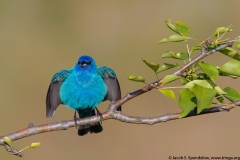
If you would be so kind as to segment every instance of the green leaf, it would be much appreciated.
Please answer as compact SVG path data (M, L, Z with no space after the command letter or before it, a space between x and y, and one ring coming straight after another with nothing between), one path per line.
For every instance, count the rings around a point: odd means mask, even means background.
M169 83L176 80L180 78L179 76L172 74L173 75L168 75L164 77L162 81L162 85Z
M35 148L39 146L40 146L40 142L34 142L36 143L32 143L30 146L30 148Z
M145 80L142 76L138 76L136 77L132 75L131 75L127 78L130 80L137 82L145 82Z
M168 51L166 52L161 55L161 58L171 58L185 60L189 58L189 54L184 52L182 53L177 53L177 54L172 51Z
M189 82L185 77L181 77L180 80L181 80L181 84L184 85L188 83Z
M192 39L192 38L184 36L178 35L173 35L167 38L165 38L159 41L159 43L174 42L178 42L183 41L188 39Z
M177 66L169 63L164 63L161 67L160 66L156 72L157 73L159 73L166 70L176 67Z
M218 94L217 93L216 98L219 102L224 104L224 98Z
M145 59L143 59L143 62L149 67L156 73L156 72L159 68L159 64L156 64Z
M226 92L225 92L218 86L213 82L209 80L195 80L191 81L184 85L183 87L186 88L190 89L197 84L198 85L205 88L215 89L216 90L218 94L226 94Z
M232 61L229 61L222 66L219 70L226 75L237 76L239 77L240 75L240 62L235 60L230 60Z
M224 94L228 94L225 92L218 86L212 81L211 80L207 80L207 82L212 86L210 87L216 90L218 94L223 95Z
M205 88L211 88L211 85L205 80L194 80L192 81L191 81L184 85L183 87L186 88L190 89L197 84L197 85L201 86Z
M239 77L237 76L231 75L223 73L224 72L220 72L218 73L222 76L227 76L231 78L236 79Z
M198 65L200 69L210 77L210 79L215 80L217 77L218 79L219 73L217 68L218 67L212 64L209 64L201 62L199 62Z
M197 112L198 114L204 110L204 109L209 108L210 108L211 104L213 99L217 93L217 91L215 89L205 88L201 86L197 85L195 85L195 86L191 88L192 93L193 92L197 99Z
M188 74L187 78L189 81L198 80L199 80L199 78L200 74L197 74L193 73L189 75Z
M31 145L27 146L18 152L21 152L27 149L31 148L35 148L39 146L40 146L40 142L34 142L36 143L31 143Z
M165 22L168 27L169 28L173 31L177 33L178 33L178 32L174 24L172 24L171 19L167 19Z
M185 52L181 53L179 53L175 54L179 57L180 57L181 60L187 60L189 58L189 54Z
M235 44L234 47L238 49L239 51L240 49L240 44Z
M188 25L183 23L184 22L176 22L176 28L177 32L184 36L187 36L189 32L190 29Z
M188 89L182 89L179 93L179 98L178 105L182 110L181 114L180 115L181 118L187 116L197 105L196 106L197 101L195 95Z
M229 101L234 102L238 100L240 100L240 95L234 88L226 87L225 89L224 87L224 91L228 94L226 94L223 96L229 100Z
M10 138L8 137L4 137L4 143L5 143L10 147L12 148L12 142Z
M166 51L168 52L164 52L161 56L161 58L174 58L175 57L175 53L172 51Z
M177 57L175 53L172 51L168 51L164 53L161 55L161 58L173 58L178 59L181 57Z
M176 99L175 95L173 91L169 89L160 89L159 91L164 95L169 98L174 99Z
M227 56L240 61L240 55L233 49L229 47L226 47L226 48L219 51L221 53Z
M171 19L167 19L165 22L168 27L169 28L173 31L183 36L187 36L189 32L190 29L188 25L182 22L176 22L176 25L172 24Z
M214 36L217 37L221 34L224 33L234 31L230 28L222 27L220 27L216 29L214 33Z
M203 42L201 42L195 46L192 47L192 50L201 50Z
M210 44L207 46L207 50L211 50L216 48L217 46L217 44Z

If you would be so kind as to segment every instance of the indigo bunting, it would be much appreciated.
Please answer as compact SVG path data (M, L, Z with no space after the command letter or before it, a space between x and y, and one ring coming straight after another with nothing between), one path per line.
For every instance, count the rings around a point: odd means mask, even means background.
M74 117L76 121L76 112L78 112L80 118L84 118L96 115L95 110L98 105L103 101L107 100L112 101L118 101L121 97L121 93L119 83L115 73L112 69L106 66L97 66L96 63L92 57L84 55L79 58L76 64L73 68L61 70L54 75L49 86L46 99L46 116L49 118L53 116L58 106L61 104L65 105L75 111ZM79 126L78 129L78 135L82 136L88 133L100 133L103 129L99 122L95 124L90 126L89 125ZM116 110L120 111L121 107Z

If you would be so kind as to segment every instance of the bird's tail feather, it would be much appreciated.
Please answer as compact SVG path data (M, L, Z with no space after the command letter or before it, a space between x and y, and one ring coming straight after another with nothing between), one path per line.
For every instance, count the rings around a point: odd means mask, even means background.
M103 131L103 129L102 125L98 122L96 125L92 126L89 128L91 133L99 133Z
M78 130L78 134L79 136L83 136L89 132L89 127L85 125L86 126L79 126Z
M78 130L78 134L79 136L83 136L87 134L88 132L93 133L99 133L103 131L103 127L102 126L99 122L94 125L92 126L87 125L81 126L79 126ZM93 110L89 112L92 114L90 115L86 115L86 114L84 115L82 111L78 111L80 117L83 118L84 118L96 115L94 110Z

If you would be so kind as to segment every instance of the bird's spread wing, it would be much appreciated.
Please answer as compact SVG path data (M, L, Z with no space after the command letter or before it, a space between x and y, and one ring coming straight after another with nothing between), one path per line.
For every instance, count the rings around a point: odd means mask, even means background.
M60 92L60 88L62 84L66 79L68 76L72 71L72 69L68 69L70 70L61 70L54 75L51 81L50 85L48 89L46 100L46 114L47 118L49 118L53 116L57 107L62 103L60 99L59 92Z
M108 89L107 94L104 100L115 101L116 101L120 99L121 99L121 92L119 83L115 73L112 69L106 66L102 66L98 67L98 72L102 77ZM116 110L121 110L121 106Z

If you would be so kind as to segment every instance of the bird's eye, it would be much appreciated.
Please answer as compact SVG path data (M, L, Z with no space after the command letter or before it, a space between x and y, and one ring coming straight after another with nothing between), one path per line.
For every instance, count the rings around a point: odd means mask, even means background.
M89 61L78 61L78 64L82 67L86 67L90 65L92 63Z

